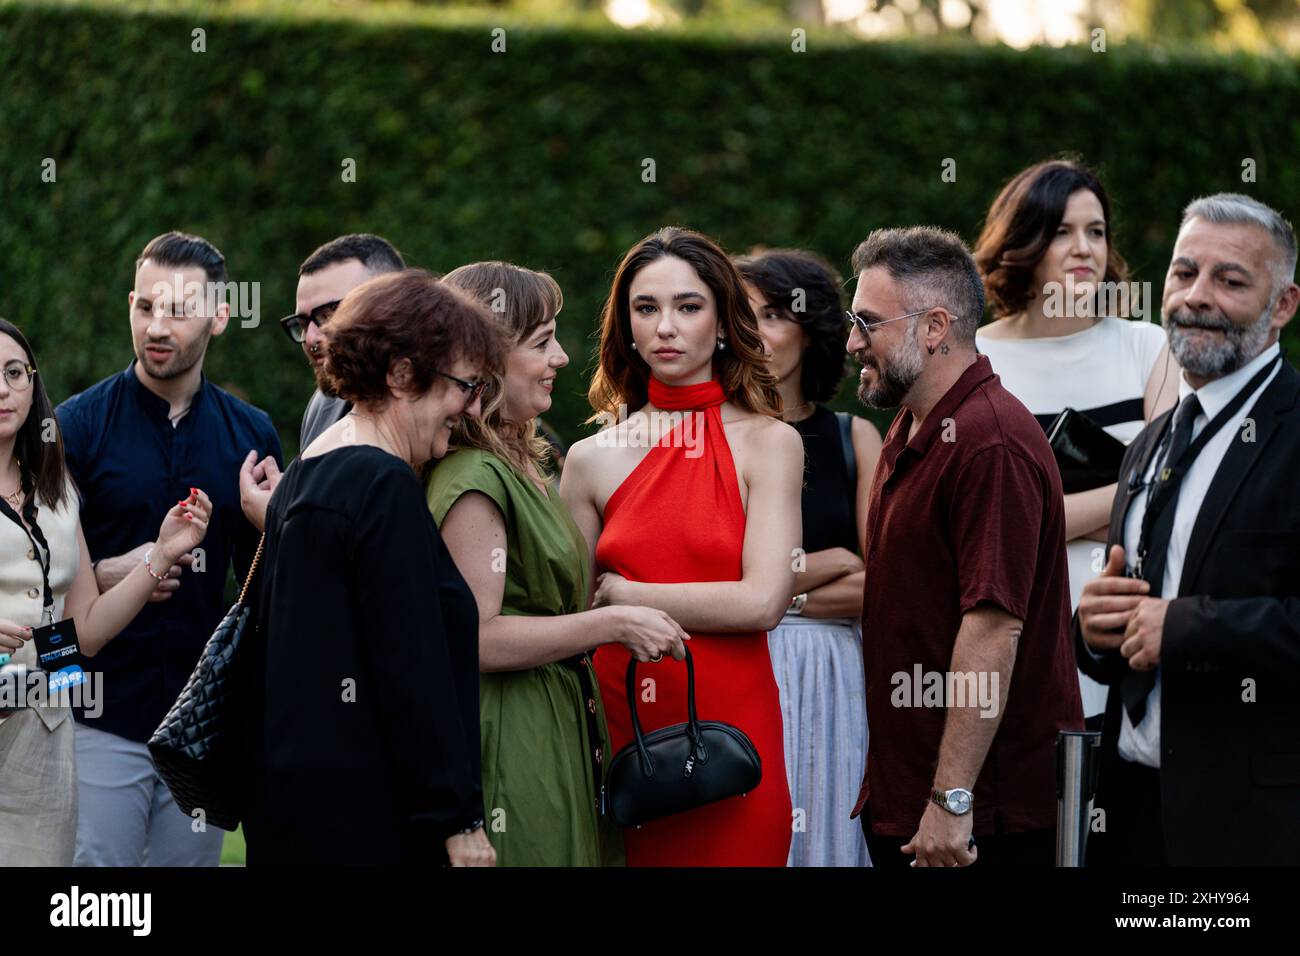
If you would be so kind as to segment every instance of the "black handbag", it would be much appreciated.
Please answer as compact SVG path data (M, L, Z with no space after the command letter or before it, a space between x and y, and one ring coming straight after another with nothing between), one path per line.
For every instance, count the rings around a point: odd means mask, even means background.
M252 602L246 600L266 540L263 535L239 596L214 631L186 685L147 744L158 771L181 810L191 816L196 808L203 812L206 822L227 831L234 831L240 822L239 804L240 768L247 756L239 753L234 706L235 688L234 669L242 645L255 629Z
M1064 493L1069 494L1093 489L1117 482L1126 446L1108 433L1085 414L1067 407L1056 418L1048 430L1047 436L1059 468Z
M660 818L749 792L761 781L761 759L756 747L742 730L727 723L699 720L696 709L694 667L689 647L685 656L688 678L688 721L643 734L637 712L636 657L629 661L626 678L628 703L635 739L616 754L609 767L606 784L609 818L619 827L635 827Z

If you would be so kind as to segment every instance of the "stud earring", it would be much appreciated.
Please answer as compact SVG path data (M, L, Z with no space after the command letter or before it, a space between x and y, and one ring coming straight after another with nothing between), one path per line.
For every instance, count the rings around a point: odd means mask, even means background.
M717 350L725 350L726 347L725 340L721 338L717 340Z
M927 350L929 354L933 355L935 351L934 347L930 346L927 346Z
M631 342L631 349L635 351L636 349L637 351L637 346L635 342Z

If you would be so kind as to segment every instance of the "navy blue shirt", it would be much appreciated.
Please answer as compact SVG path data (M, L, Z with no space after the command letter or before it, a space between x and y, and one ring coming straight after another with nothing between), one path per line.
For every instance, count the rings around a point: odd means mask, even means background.
M207 492L214 509L202 544L204 570L184 569L179 589L165 602L147 604L132 622L88 663L103 675L103 714L86 725L142 743L152 735L190 676L205 643L226 610L224 588L231 562L241 583L255 552L259 534L244 516L239 502L238 473L249 450L282 460L280 442L269 415L202 379L189 410L174 428L169 420L170 404L146 388L134 372L134 361L127 369L66 400L56 409L69 469L81 495L81 522L92 561L120 555L156 538L165 513L195 487Z

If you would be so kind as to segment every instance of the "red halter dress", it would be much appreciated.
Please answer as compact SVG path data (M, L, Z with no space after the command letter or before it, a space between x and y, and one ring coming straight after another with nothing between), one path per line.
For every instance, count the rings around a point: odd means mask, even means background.
M674 387L650 377L648 398L659 409L685 412L689 418L655 445L607 501L596 556L599 571L614 571L632 582L668 583L740 580L746 519L739 493L736 470L719 413L725 397L718 381ZM791 839L792 810L784 764L781 710L765 631L742 633L690 633L699 718L732 723L747 734L761 755L762 780L748 795L734 797L624 831L628 866L785 866ZM660 663L638 665L638 712L644 733L687 720L686 665L667 657ZM606 712L611 745L616 752L633 740L625 680L630 651L617 643L600 646L594 660Z

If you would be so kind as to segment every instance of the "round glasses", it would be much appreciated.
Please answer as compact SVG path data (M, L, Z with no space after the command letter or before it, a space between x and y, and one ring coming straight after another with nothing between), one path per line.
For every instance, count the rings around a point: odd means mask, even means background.
M35 368L25 363L12 362L4 366L3 371L4 381L9 388L16 391L23 391L29 388L36 373Z

